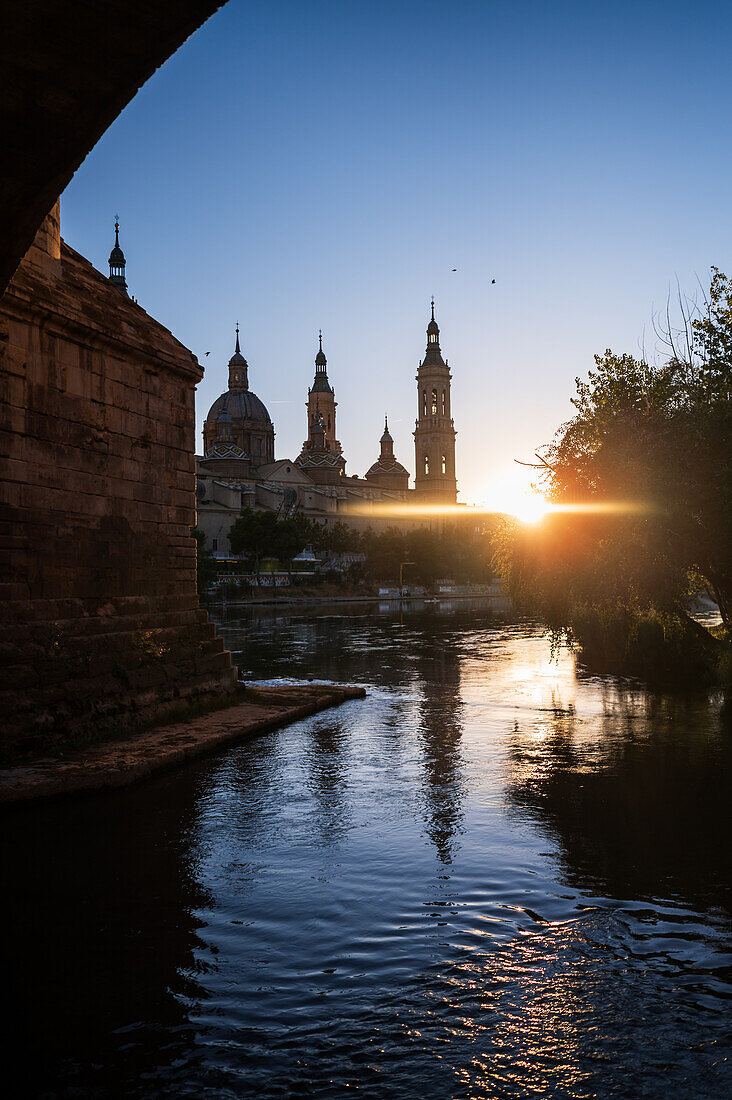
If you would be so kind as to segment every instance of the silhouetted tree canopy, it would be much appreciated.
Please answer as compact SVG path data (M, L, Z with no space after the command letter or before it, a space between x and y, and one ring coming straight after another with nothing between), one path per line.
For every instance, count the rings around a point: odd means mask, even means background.
M259 511L246 507L232 526L229 533L229 541L233 553L253 557L258 564L260 557L271 556L284 563L288 563L313 539L314 526L306 517L297 515L287 519L278 519L275 513L270 511Z
M409 563L404 570L405 583L432 584L438 578L449 577L461 583L490 581L492 575L490 563L492 546L487 535L488 525L483 521L477 526L473 517L442 524L439 529L416 528L408 531L393 527L375 532L371 529L362 532L341 521L329 526L312 522L301 514L289 519L278 519L274 513L246 508L230 529L229 540L233 553L246 555L257 563L261 557L273 557L286 564L309 544L324 556L352 553L364 556L364 561L352 574L374 582L398 582L401 563Z
M725 628L730 626L732 587L730 486L732 482L732 282L713 268L710 291L703 312L684 311L680 333L666 325L663 333L669 354L659 365L609 351L598 357L587 382L577 379L576 414L541 453L540 483L551 501L562 506L615 506L615 512L554 512L535 528L510 525L500 535L496 562L517 602L541 611L553 626L575 632L603 632L599 620L628 623L654 619L667 632L681 628L699 634L687 615L690 596L704 590L718 603Z

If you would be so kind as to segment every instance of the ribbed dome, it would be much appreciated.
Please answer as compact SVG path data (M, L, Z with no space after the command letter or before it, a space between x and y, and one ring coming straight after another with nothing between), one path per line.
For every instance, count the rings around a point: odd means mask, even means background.
M207 422L225 421L239 421L244 420L262 422L266 424L271 424L271 418L264 404L253 392L246 390L236 390L223 393L210 408L207 418Z
M408 477L409 473L403 465L395 459L379 459L370 467L365 476L369 478L369 475L375 476L381 474L400 474Z

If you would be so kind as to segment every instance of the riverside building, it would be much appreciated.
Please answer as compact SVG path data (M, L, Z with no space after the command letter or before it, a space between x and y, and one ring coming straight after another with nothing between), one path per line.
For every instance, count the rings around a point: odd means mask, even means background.
M430 518L392 515L379 505L456 504L455 432L451 411L451 372L441 352L433 299L425 354L417 373L417 417L414 430L416 471L414 489L409 487L409 471L398 461L386 417L378 457L363 477L347 474L345 453L336 433L336 394L328 375L328 366L321 332L315 360L314 380L307 393L307 437L296 459L274 457L275 429L265 404L249 387L249 366L241 351L238 325L234 353L229 361L229 386L211 406L203 427L204 454L197 459L198 526L207 535L207 545L217 557L230 557L228 533L243 507L275 511L281 518L301 514L325 524L343 521L359 527L430 523Z

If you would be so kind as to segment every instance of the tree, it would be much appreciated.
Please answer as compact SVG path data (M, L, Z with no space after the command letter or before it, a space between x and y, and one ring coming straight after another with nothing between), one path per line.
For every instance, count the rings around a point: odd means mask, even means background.
M497 563L516 599L541 610L554 626L572 629L591 607L600 614L622 613L628 623L653 612L684 624L689 631L699 633L686 614L690 595L705 589L718 604L725 627L729 628L732 596L732 502L729 495L732 482L732 282L713 268L710 293L703 312L684 310L681 337L667 325L664 332L669 355L660 365L609 351L595 358L596 366L586 382L576 379L575 416L559 430L553 443L540 452L539 481L550 500L568 510L551 516L535 529L506 527L498 540Z
M254 557L257 570L260 558L266 556L274 557L281 562L288 563L311 541L314 531L314 526L305 516L299 515L289 519L278 519L275 513L267 511L256 511L250 508L245 508L230 529L229 540L233 553Z

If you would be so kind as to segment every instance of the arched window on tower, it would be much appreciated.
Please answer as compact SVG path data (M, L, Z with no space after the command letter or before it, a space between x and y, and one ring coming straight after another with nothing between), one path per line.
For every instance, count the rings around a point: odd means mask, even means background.
M446 414L446 392L444 389L442 392L442 415L445 416Z
M423 391L423 416L425 416L426 418L427 412L427 396L426 391Z
M429 475L430 470L429 469L429 457L425 455L424 458L424 471L425 475Z
M441 472L444 476L447 471L447 463L446 456L443 454L441 458Z
M433 387L431 395L431 415L436 416L438 412L438 395L437 390Z

